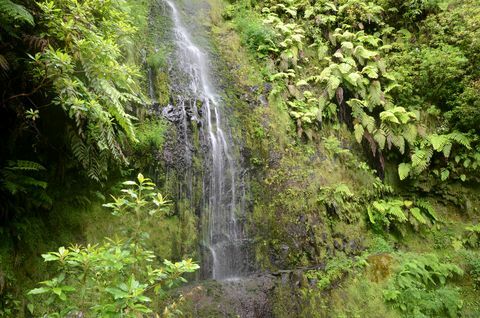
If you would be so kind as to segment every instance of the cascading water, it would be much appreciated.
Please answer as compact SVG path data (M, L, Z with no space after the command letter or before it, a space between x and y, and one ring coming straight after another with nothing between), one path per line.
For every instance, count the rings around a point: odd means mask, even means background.
M180 13L175 4L170 0L163 0L169 10L173 24L172 29L173 39L176 47L171 70L180 83L172 90L174 106L165 107L164 114L168 119L168 114L175 106L181 119L177 121L177 129L184 145L184 160L191 161L192 143L188 138L189 134L187 118L191 121L199 122L205 164L203 176L203 201L201 211L202 224L203 266L209 268L209 275L215 279L222 279L238 277L246 272L248 265L246 241L243 226L245 214L244 191L241 180L240 164L238 158L238 150L233 142L227 120L223 116L225 110L219 91L212 81L209 67L207 54L194 43L191 35L183 23ZM187 185L184 195L188 197L192 186L191 182Z

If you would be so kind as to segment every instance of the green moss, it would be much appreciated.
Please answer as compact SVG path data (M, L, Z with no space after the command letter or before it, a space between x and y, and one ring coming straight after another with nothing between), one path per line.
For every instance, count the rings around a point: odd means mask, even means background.
M168 105L170 100L169 79L168 74L164 71L157 70L155 73L155 90L157 97L157 101L159 105L164 106Z

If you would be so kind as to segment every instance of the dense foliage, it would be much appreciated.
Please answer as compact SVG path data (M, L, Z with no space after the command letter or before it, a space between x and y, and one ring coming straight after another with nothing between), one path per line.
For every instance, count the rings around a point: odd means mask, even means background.
M88 317L136 317L154 312L151 305L152 299L148 294L159 295L167 289L186 281L181 275L194 271L200 267L194 263L190 259L174 263L164 259L162 267L158 267L155 254L149 248L149 233L142 230L142 223L147 222L149 218L165 216L168 210L170 202L164 199L161 193L155 191L156 185L139 173L136 181L126 181L122 184L128 188L122 189L123 195L119 197L113 197L114 201L104 205L111 209L114 215L127 220L132 216L135 220L133 229L128 221L123 224L125 236L112 239L107 238L104 243L84 246L74 245L68 248L60 247L57 252L51 252L41 255L46 262L57 262L58 273L54 278L41 282L42 286L29 291L28 295L44 295L41 302L29 304L29 310L36 314L41 313L42 317L63 317L71 315L80 315ZM168 307L160 311L168 318L170 309Z
M45 275L46 268L32 260L47 248L74 240L86 245L64 249L58 275L35 292L52 292L51 303L58 307L60 317L73 310L84 311L106 287L113 288L125 283L138 289L148 286L138 281L150 275L149 281L159 281L165 278L157 272L147 273L146 266L158 255L159 247L140 246L140 218L149 223L147 216L136 211L137 219L123 217L135 227L137 241L131 242L114 240L97 245L80 239L90 216L100 210L92 203L105 200L103 193L121 177L129 174L129 163L139 154L136 150L151 147L151 137L141 129L138 135L137 116L144 121L149 101L145 98L142 71L148 43L142 42L147 26L148 1L79 1L73 0L33 1L1 0L0 5L0 126L0 232L3 238L0 247L0 316L10 317L25 314L23 288ZM76 307L70 298L68 308L55 301L68 301L55 285L61 280L69 291L83 289L84 302ZM151 119L147 122L156 127L154 147L160 148L165 125L158 119ZM164 267L173 274L194 269L194 265L169 263ZM83 281L76 281L76 274L89 261L92 265L91 272L83 272ZM120 268L110 268L104 264L121 260ZM162 205L166 203L160 195L151 204ZM97 274L109 278L102 283L95 278ZM152 208L136 201L137 208ZM135 168L144 169L146 164L137 164ZM140 268L145 271L144 277L139 274ZM114 312L123 306L116 304ZM85 210L93 211L84 215Z
M312 3L305 1L268 1L257 4L258 14L247 23L243 13L237 19L238 27L245 36L245 44L257 53L258 58L270 60L270 80L277 84L272 92L288 107L291 117L295 120L299 136L304 135L311 139L321 127L338 121L346 123L354 133L356 140L370 149L371 155L378 163L377 168L383 175L386 153L397 162L404 161L399 166L399 175L402 180L410 176L413 180L423 174L441 179L477 180L478 170L477 110L478 91L475 87L478 77L476 28L474 21L479 9L466 1L440 2L418 1L407 4L384 1L371 2L355 1L319 1Z
M240 142L246 203L252 209L245 230L251 237L257 265L275 285L268 289L272 317L477 317L480 310L480 200L478 196L480 177L480 3L468 0L239 0L231 1L209 0L209 14L203 15L204 1L195 2L197 25L205 25L215 45L212 50L215 78L225 91L226 104L235 106L231 113L233 139ZM188 189L192 194L172 203L155 190L153 182L139 174L136 180L124 182L121 194L103 206L112 210L117 221L110 221L103 208L92 221L79 212L78 206L93 211L105 200L105 190L132 170L147 170L175 193L179 191L177 172L163 166L161 150L165 142L171 146L178 133L157 117L147 115L172 102L169 92L168 58L175 58L167 41L169 22L146 15L152 2L123 0L52 0L46 1L0 0L0 222L0 233L6 238L0 247L0 318L27 313L51 317L83 314L90 317L136 317L152 315L221 316L224 293L212 282L205 288L191 288L182 301L166 291L184 281L181 274L195 271L198 266L189 260L198 248L196 214L201 214L202 188ZM46 249L33 247L39 232L48 233L58 224L67 225L59 234L103 219L102 230L114 226L120 237L92 240L64 235ZM48 275L44 272L22 279L13 269L26 259L21 253L40 254L52 267ZM195 179L203 174L201 158L193 158ZM185 123L198 139L202 132L195 121ZM177 149L168 149L166 156L172 166ZM197 139L191 142L195 154L203 145ZM154 92L145 97L147 76ZM160 301L171 298L171 308ZM64 248L68 242L82 242ZM20 288L31 290L27 296Z
M258 176L255 183L257 194L252 221L252 231L258 241L256 252L259 263L272 270L291 269L295 273L288 286L281 285L275 292L274 315L280 317L474 317L479 307L475 286L478 250L469 240L477 242L479 161L478 116L479 108L478 24L480 5L471 1L458 0L436 1L345 0L329 1L283 0L279 1L237 1L226 6L223 12L224 24L218 25L219 38L237 32L249 61L243 64L239 56L226 57L238 71L239 82L256 88L259 82L269 84L246 98L251 103L266 97L269 108L259 106L244 119L251 135L252 163Z
M143 104L140 86L140 55L132 53L139 30L145 26L146 4L122 1L96 2L58 1L22 2L16 3L9 0L2 0L0 7L1 29L0 63L2 136L0 165L4 174L13 167L19 167L29 160L31 166L40 165L44 167L43 184L30 182L30 190L44 188L49 181L58 185L70 177L88 178L100 182L105 182L108 176L128 162L125 152L129 144L137 142L134 125L134 107L139 107ZM14 180L6 176L10 183L1 185L2 200L1 213L3 220L10 220L16 217L15 212L21 210L23 179Z

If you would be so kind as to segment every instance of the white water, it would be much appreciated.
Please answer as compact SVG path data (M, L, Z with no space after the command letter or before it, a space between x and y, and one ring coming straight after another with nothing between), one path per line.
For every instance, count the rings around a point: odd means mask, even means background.
M203 50L193 42L191 35L183 23L181 14L172 0L164 0L170 9L173 23L173 34L175 43L177 47L175 54L175 62L185 78L181 92L182 96L177 97L176 107L181 107L183 121L182 126L184 136L188 135L187 128L187 106L192 114L192 119L200 120L202 133L205 143L205 173L203 181L202 244L205 248L203 266L209 266L211 277L215 279L224 279L241 276L246 267L245 239L241 222L237 221L237 216L243 219L244 215L243 197L239 188L239 163L236 159L235 150L226 118L222 117L224 105L216 87L211 80L208 57ZM190 144L185 141L185 151L189 152ZM196 100L201 101L201 105L197 105Z

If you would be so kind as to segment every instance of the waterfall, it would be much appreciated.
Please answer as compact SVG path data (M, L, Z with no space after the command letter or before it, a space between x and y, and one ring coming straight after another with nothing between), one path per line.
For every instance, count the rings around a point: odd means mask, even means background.
M173 55L174 75L181 83L172 90L174 105L167 106L164 113L176 107L181 120L177 120L177 131L185 147L184 161L192 161L191 155L192 143L188 137L189 120L199 123L204 155L204 170L202 184L203 197L201 211L202 243L203 265L208 267L209 275L214 279L224 279L237 277L245 273L248 263L246 249L246 240L243 228L245 213L243 188L241 184L241 175L238 150L232 137L228 121L225 115L225 107L221 97L221 92L212 81L208 55L193 41L192 37L182 19L181 14L174 3L170 0L164 0L172 20L172 37L176 47ZM192 191L187 187L186 192Z

